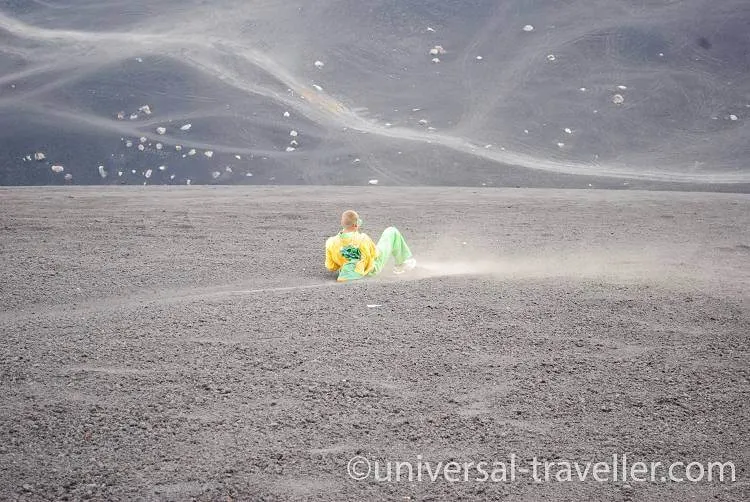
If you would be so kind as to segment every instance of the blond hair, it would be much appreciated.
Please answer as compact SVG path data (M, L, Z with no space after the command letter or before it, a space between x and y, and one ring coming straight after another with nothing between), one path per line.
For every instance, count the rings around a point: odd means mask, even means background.
M342 227L347 228L357 225L360 219L358 213L353 210L347 210L342 213L341 219Z

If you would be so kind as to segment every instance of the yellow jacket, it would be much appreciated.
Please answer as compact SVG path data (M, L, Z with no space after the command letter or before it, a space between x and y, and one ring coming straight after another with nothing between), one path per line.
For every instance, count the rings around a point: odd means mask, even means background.
M359 232L342 232L327 239L326 244L326 268L330 271L339 271L338 281L342 282L359 279L369 274L374 270L377 253L377 249L373 241L367 234Z

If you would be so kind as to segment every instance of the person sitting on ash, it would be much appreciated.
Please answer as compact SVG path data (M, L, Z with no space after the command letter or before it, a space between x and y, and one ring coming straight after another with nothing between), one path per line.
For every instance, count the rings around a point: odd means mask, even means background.
M368 235L360 231L362 221L356 211L348 210L341 215L341 225L342 229L338 234L327 239L325 247L326 251L325 265L328 270L334 272L338 271L337 281L345 282L379 274L392 256L395 261L394 274L401 274L416 267L416 262L404 238L397 228L393 227L386 228L376 245Z

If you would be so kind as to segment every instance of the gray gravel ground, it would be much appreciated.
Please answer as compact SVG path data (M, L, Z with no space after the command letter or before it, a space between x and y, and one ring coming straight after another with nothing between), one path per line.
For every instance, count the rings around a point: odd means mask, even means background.
M118 188L0 189L0 303L2 405L0 409L0 499L7 500L584 500L749 500L750 404L748 337L750 330L750 196L730 194L490 189L122 187ZM736 482L535 482L526 474L511 482L355 481L347 475L347 462L357 454L374 461L507 461L513 452L520 459L606 461L622 453L636 461L734 461ZM384 277L355 284L337 285L321 265L324 237L335 232L340 210L358 208L372 236L391 223L404 232L422 266L407 278Z

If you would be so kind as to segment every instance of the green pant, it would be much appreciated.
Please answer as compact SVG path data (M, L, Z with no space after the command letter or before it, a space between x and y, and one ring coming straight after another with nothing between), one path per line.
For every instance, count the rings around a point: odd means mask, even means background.
M369 275L374 275L381 272L391 257L393 256L397 265L401 265L405 261L412 257L412 254L402 235L396 227L387 227L384 231L376 245L378 252L375 262L375 266Z

